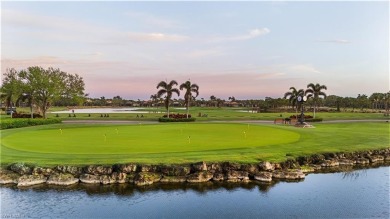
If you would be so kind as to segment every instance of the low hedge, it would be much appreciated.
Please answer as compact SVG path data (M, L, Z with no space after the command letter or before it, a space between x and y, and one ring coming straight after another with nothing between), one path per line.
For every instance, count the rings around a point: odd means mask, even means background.
M160 117L159 120L159 122L193 122L197 119L193 118L179 118L181 119L170 118Z
M14 118L10 119L1 119L0 124L0 129L8 129L26 127L31 126L44 125L51 124L60 123L63 121L60 119L55 118L45 119L33 119L17 118Z

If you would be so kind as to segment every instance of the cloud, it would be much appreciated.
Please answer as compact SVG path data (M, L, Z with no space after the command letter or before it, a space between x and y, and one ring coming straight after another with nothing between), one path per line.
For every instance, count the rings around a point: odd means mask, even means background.
M234 36L218 37L215 38L210 41L212 42L218 42L237 41L241 41L253 39L267 34L271 32L268 28L258 28L250 30L247 34L246 34Z
M321 73L321 72L310 65L306 64L300 64L298 65L294 65L287 68L288 71L294 73L315 73L317 74Z
M317 40L317 42L325 43L329 43L342 44L347 44L351 43L351 41L343 39L335 39L331 40Z
M127 39L138 41L146 41L165 42L181 42L189 39L189 37L187 36L175 34L154 33L144 33L128 32L126 35Z

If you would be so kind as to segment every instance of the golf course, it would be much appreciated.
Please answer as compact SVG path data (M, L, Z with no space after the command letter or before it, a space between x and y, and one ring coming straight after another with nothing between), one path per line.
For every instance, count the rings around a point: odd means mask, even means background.
M130 124L56 124L5 130L1 130L1 160L2 164L17 162L23 162L44 165L71 164L75 165L92 164L137 163L160 164L176 164L203 161L213 162L230 161L245 163L253 163L265 160L279 162L291 158L303 155L331 152L347 152L385 148L389 148L389 123L382 120L377 122L351 122L317 123L314 128L299 128L288 125L278 125L261 123L231 122L212 122L153 124L140 123Z

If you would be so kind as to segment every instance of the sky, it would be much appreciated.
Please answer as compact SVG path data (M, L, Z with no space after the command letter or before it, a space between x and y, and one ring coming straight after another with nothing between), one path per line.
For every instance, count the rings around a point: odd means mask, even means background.
M303 90L310 82L328 86L327 94L332 95L356 97L359 93L369 95L375 92L389 92L389 1L350 1L344 2L332 1L320 2L310 1L296 2L292 1L218 2L82 2L19 2L1 1L1 72L5 72L7 68L24 69L30 66L54 67L66 72L83 76L86 91L90 96L111 98L118 95L127 99L147 99L157 92L156 85L163 80L175 80L180 84L188 80L199 85L199 98L209 99L211 95L224 99L233 96L237 99L261 99L265 97L279 98L292 87Z

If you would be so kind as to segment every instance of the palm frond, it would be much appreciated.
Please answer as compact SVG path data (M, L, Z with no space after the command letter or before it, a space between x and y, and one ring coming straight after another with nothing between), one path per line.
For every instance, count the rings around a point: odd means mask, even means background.
M164 81L160 81L162 82L159 82L156 88L158 89L159 87L166 88L167 88L167 83Z

